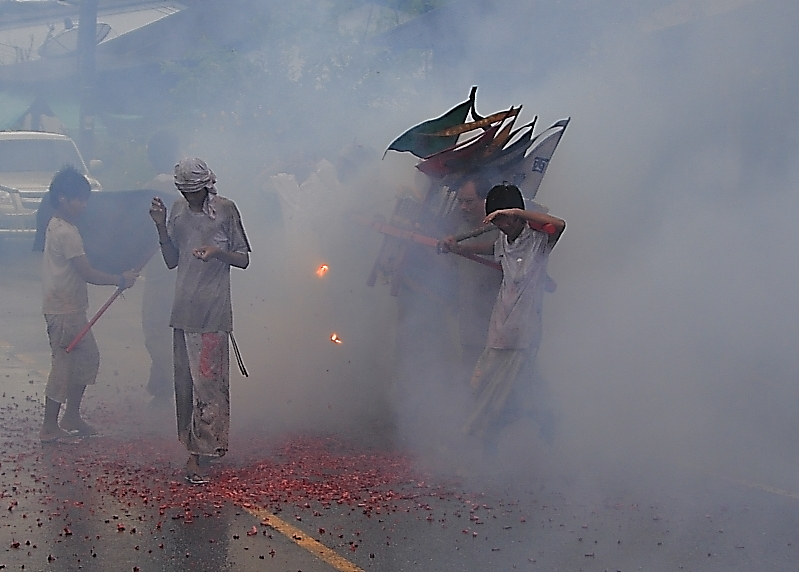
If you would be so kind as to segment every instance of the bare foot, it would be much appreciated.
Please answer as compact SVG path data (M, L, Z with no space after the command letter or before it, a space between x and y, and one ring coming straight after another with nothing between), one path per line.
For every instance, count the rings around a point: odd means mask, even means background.
M76 419L70 419L62 418L60 424L60 428L68 432L72 435L83 436L88 436L97 435L98 433L97 429L92 426L82 419L79 417Z
M199 456L192 454L189 458L186 463L186 474L190 476L199 472Z

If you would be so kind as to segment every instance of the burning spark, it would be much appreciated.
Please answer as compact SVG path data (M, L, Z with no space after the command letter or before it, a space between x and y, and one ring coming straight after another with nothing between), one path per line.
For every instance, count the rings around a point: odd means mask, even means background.
M328 272L329 268L329 266L325 264L322 264L316 271L316 275L320 277L322 277Z
M331 341L337 344L341 344L343 342L342 341L335 332L330 337Z

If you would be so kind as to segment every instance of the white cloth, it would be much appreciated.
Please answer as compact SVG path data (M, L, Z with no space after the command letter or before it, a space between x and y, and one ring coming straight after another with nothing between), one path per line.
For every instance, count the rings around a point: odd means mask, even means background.
M496 349L516 349L537 348L541 337L541 311L546 278L548 257L552 249L546 233L535 230L526 225L514 242L509 242L506 234L501 233L495 244L495 258L503 267L503 281L491 316L486 347Z
M203 203L202 210L210 219L216 219L215 198L217 194L217 190L215 186L216 177L212 170L208 167L204 161L198 158L183 158L175 167L175 173L174 175L175 185L179 191L189 193L198 192L205 188L208 192Z

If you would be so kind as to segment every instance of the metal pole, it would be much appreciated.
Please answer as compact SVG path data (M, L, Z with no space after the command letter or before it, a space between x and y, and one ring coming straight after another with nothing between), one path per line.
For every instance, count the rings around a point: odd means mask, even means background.
M96 36L98 0L82 0L80 7L78 34L78 68L80 95L79 143L83 155L89 159L93 157L94 145L94 97Z

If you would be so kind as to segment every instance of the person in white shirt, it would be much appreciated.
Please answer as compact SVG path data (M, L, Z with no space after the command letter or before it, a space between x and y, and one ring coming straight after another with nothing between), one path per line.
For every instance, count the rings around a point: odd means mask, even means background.
M69 166L63 168L54 176L49 189L49 199L56 211L46 228L44 246L42 279L43 287L43 309L52 356L51 368L45 392L45 411L40 436L41 442L61 442L76 436L94 435L98 432L80 416L80 406L86 386L95 383L100 361L98 346L90 330L69 353L66 349L87 324L88 294L87 283L99 285L114 285L121 289L130 288L138 276L132 269L117 276L93 268L87 258L81 236L76 224L85 209L91 193L88 180L74 168ZM67 405L59 425L58 415L62 404Z
M565 229L565 221L544 212L525 209L523 196L515 185L504 184L492 187L486 198L484 224L493 223L501 232L493 246L485 248L485 255L493 252L495 260L501 264L503 272L502 283L490 318L486 346L475 367L470 384L475 396L474 407L464 426L464 432L482 438L485 452L493 454L501 430L514 420L511 411L519 405L517 394L529 379L541 338L542 329L541 312L543 295L547 285L547 264L549 255Z

